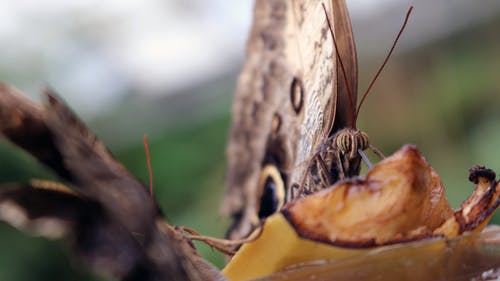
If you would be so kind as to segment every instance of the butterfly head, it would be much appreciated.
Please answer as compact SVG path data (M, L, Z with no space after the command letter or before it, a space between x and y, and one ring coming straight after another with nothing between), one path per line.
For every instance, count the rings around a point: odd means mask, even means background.
M334 142L333 140L334 145L339 149L342 154L349 154L352 159L359 149L363 151L369 147L369 139L367 134L357 129L350 128L346 128L339 131L334 137Z

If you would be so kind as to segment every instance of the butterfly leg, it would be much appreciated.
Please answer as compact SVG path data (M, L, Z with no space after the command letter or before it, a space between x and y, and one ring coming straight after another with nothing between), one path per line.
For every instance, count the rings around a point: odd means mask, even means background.
M342 162L340 154L340 150L338 148L335 152L335 158L337 163L336 163L338 168L339 174L339 180L342 180L346 178L344 170L344 166Z
M208 236L202 235L190 228L182 226L172 226L165 222L159 222L160 227L164 227L170 229L172 233L176 233L180 235L180 239L187 239L191 241L200 241L224 254L228 256L233 256L235 253L237 248L246 243L252 242L259 238L262 233L263 228L261 224L257 229L258 229L257 235L253 235L244 239L234 240L221 239ZM184 235L187 233L189 235Z
M316 191L329 186L333 181L325 161L319 152L313 156L309 162L305 173L297 190L296 194L292 194L290 197L292 200L302 194L306 193L306 183L309 176L314 184L321 185L321 187L309 187L310 191ZM315 171L312 167L316 167Z
M313 163L316 156L315 154L308 162L307 167L307 168L298 187L296 186L297 184L292 185L292 188L289 193L289 197L287 200L287 202L289 202L293 200L297 197L298 197L305 192L305 189L306 181L308 177ZM294 186L296 190L297 188L297 192L295 194L293 191L294 187L293 189Z
M320 189L322 189L327 187L331 185L333 181L329 170L326 164L326 163L321 155L322 154L318 154L317 159L320 169L321 167L322 173L320 173L320 175L319 177L323 186ZM321 175L323 175L325 176L321 176ZM320 190L318 189L316 189L316 190Z
M369 146L370 150L382 159L386 158L385 157L381 151L380 151L372 145L370 144Z

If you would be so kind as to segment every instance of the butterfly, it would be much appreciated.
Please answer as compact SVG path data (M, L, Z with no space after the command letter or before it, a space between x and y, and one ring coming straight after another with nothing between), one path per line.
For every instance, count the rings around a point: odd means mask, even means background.
M228 232L228 238L235 239L245 237L264 218L277 211L285 204L304 194L309 194L326 187L343 178L359 175L362 151L369 148L382 158L382 154L370 144L367 134L355 128L360 107L374 83L369 86L358 107L357 102L358 72L356 49L350 20L345 1L336 0L329 2L329 8L320 2L308 1L275 2L267 4L257 2L256 14L262 17L268 16L269 20L255 21L248 44L247 59L239 79L233 109L233 121L227 153L228 157L227 189L222 211L233 216L233 223ZM373 81L377 78L390 55L401 33L400 31L390 52ZM331 22L328 13L333 15Z
M20 229L53 238L69 236L75 254L88 266L121 280L223 280L222 274L197 254L190 241L185 239L184 235L168 224L158 206L142 184L127 171L74 113L49 88L44 91L45 104L40 105L26 98L18 90L0 83L0 135L26 151L57 174L64 183L51 182L35 180L28 184L3 187L0 191L0 218Z
M325 266L330 258L334 264L356 260L352 257L361 256L364 263L370 259L370 267L392 258L379 253L391 249L387 245L403 243L400 249L413 259L418 259L419 250L434 244L425 239L439 238L434 256L444 256L434 271L426 271L430 279L443 274L449 278L463 273L455 268L468 258L455 246L447 247L449 240L465 233L481 231L500 203L499 184L493 171L480 167L471 170L470 176L477 185L473 193L459 209L453 210L446 199L444 189L438 176L414 146L407 145L371 169L365 177L358 177L363 150L370 147L367 135L356 128L356 120L360 107L391 54L408 20L410 9L388 55L361 99L360 106L356 104L357 64L355 47L345 2L339 0L330 2L329 11L321 2L256 2L256 16L249 41L247 57L237 88L228 153L229 165L224 211L232 215L233 223L228 232L230 238L246 237L256 227L259 232L254 241L242 246L223 271L231 280L249 280L289 269L286 273L274 275L265 280L286 280L293 275L298 280L318 277L341 280L345 270L346 280L351 280L360 273L355 269L337 267L331 270ZM404 273L390 270L387 275L396 280L406 279ZM450 264L445 255L453 251L456 263ZM482 259L488 259L479 247L473 252ZM407 241L418 241L407 249ZM333 14L333 25L329 21L328 14ZM374 275L380 276L385 273L375 270ZM376 252L368 252L373 247L379 247ZM462 243L467 238L455 240ZM366 256L373 255L373 261Z

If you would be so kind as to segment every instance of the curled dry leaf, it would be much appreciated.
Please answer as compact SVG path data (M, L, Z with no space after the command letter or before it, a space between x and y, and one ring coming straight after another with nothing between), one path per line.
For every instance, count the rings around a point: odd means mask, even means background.
M263 232L257 240L243 246L236 254L224 270L230 280L244 280L260 277L280 271L291 265L314 260L332 258L336 260L365 253L373 247L439 237L451 238L466 232L476 232L482 230L499 203L500 184L495 181L495 173L482 167L476 167L471 170L471 177L477 185L472 195L464 202L459 210L453 211L445 197L445 190L438 176L414 146L407 145L372 168L365 177L359 177L340 182L333 186L287 205L277 214L270 217L263 225Z

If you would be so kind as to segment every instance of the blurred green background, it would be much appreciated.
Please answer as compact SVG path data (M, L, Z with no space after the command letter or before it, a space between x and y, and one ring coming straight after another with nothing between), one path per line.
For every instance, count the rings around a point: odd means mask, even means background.
M235 83L243 60L245 40L251 20L252 4L249 0L234 5L221 1L190 1L180 3L172 1L111 1L107 4L90 1L76 1L74 5L56 1L42 8L24 0L0 13L0 18L7 18L0 29L0 80L18 87L36 98L38 86L49 83L89 125L114 153L138 178L147 183L147 169L142 140L144 134L149 135L156 197L171 223L191 227L206 235L222 237L229 221L219 214L225 167L225 148L230 121L230 110ZM467 181L468 168L479 163L500 171L500 53L500 6L493 1L472 4L444 1L422 1L415 3L414 13L395 53L362 109L358 126L370 135L372 143L388 155L407 142L416 144L442 178L450 200L455 208L471 193L473 185ZM80 280L99 279L85 271L67 253L64 241L54 241L26 236L8 225L0 222L0 280ZM349 2L360 61L360 92L365 89L396 35L409 4L405 1L382 1L376 5L363 1ZM0 182L25 182L32 178L55 178L52 174L24 153L2 140L0 144ZM222 256L200 244L203 254L217 265L223 265ZM496 215L493 222L500 223L500 216Z

